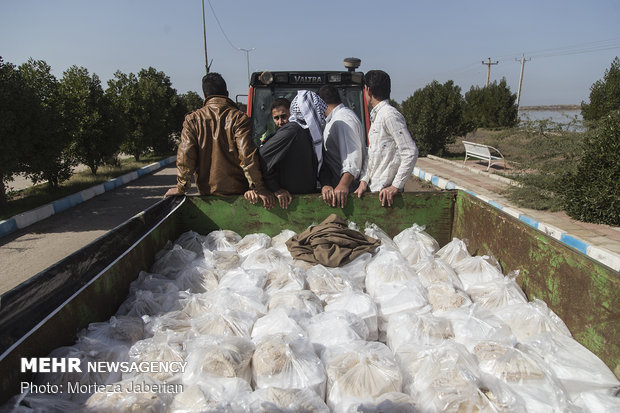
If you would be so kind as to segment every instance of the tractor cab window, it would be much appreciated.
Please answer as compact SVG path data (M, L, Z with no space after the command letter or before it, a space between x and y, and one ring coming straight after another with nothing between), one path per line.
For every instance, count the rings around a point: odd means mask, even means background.
M252 122L253 130L252 135L254 140L258 145L261 136L268 130L276 130L271 115L271 106L274 100L280 98L286 98L291 102L301 88L297 87L278 86L276 87L255 87L252 102ZM363 91L361 86L337 86L341 99L344 105L352 109L359 117L363 124L365 125L363 97ZM320 86L313 85L302 88L316 92Z

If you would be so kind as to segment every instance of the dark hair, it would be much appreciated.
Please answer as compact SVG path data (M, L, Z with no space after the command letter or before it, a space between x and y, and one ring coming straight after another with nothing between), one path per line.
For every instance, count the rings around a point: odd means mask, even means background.
M389 75L385 72L381 70L371 70L366 73L364 77L366 86L369 88L371 93L377 100L382 101L390 98L391 88L391 81Z
M274 100L271 106L271 110L272 110L278 107L285 107L288 111L290 108L290 102L288 99L284 98L278 98Z
M342 103L340 96L337 89L331 85L324 85L317 92L320 98L327 104L338 104Z
M202 78L202 84L203 92L206 97L213 95L219 95L228 96L228 92L226 83L222 76L218 73L213 72L209 73Z

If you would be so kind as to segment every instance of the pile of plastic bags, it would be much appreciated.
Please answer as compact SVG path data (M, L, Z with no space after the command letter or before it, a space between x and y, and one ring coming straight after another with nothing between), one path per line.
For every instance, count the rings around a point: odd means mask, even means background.
M516 282L517 274L504 275L496 260L489 256L470 256L465 241L456 239L442 247L420 227L413 224L392 239L375 224L366 224L365 234L383 240L375 255L365 254L343 267L331 268L292 260L284 242L295 233L286 229L273 238L261 233L243 236L223 229L204 236L190 230L157 254L150 272L142 272L132 284L129 296L107 323L94 323L80 333L74 346L56 349L53 356L80 358L84 365L89 361L169 362L185 363L182 372L164 372L38 374L38 383L81 383L118 384L120 391L49 395L22 395L15 412L48 411L257 412L442 412L609 411L620 408L619 381L599 359L573 339L563 322L540 300L529 301ZM130 391L139 383L173 385L176 391L144 392Z

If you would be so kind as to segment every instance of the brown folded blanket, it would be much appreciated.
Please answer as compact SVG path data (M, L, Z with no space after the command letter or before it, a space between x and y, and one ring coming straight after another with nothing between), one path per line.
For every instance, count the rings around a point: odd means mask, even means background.
M290 238L286 243L287 247L293 258L316 264L332 267L337 267L348 263L367 251L371 253L380 245L382 241L367 236L356 230L349 229L343 219L335 214L331 214L321 224L311 227L307 230Z

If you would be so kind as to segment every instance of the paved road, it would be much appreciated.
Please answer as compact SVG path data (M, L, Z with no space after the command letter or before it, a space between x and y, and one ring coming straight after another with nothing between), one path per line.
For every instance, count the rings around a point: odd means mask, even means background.
M50 217L0 239L0 293L8 290L67 256L160 200L167 189L175 184L176 169L174 165L160 170L152 174L144 176L124 186L97 196L70 209Z

